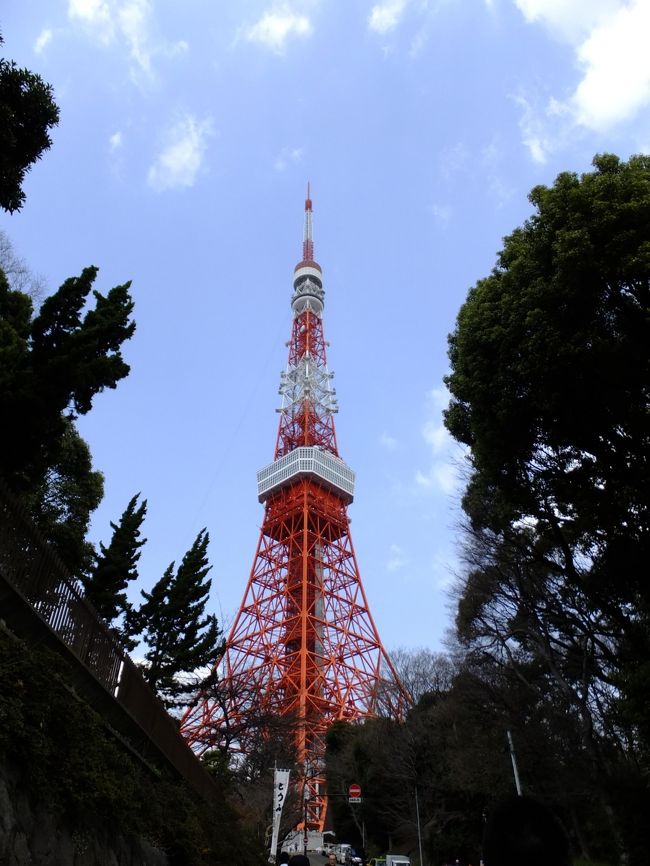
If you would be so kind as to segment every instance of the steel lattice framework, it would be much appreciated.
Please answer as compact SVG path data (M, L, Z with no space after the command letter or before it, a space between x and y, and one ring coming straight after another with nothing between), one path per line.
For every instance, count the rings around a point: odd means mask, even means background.
M300 794L304 799L307 828L323 830L326 808L324 776L325 733L335 719L356 720L382 713L401 716L407 703L370 613L352 543L347 507L353 500L354 474L339 457L333 417L338 408L328 369L322 319L324 296L321 267L314 260L312 229L312 203L307 193L302 261L294 268L293 318L287 369L281 376L280 391L282 401L274 462L258 472L258 494L266 506L260 537L244 599L233 624L219 671L218 696L206 697L183 716L182 732L198 753L225 743L246 749L246 720L283 717L291 720L301 773Z

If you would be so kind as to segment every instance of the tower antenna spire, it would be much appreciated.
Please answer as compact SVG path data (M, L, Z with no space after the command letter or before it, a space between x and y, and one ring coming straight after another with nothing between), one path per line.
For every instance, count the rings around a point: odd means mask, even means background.
M303 261L314 261L314 247L313 236L312 213L312 203L310 195L310 183L308 180L307 187L307 196L305 202L305 215L303 245Z

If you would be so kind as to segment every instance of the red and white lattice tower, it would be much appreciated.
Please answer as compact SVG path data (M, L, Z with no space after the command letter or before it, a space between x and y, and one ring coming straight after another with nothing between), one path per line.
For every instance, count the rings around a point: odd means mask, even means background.
M220 666L220 699L206 697L183 717L182 732L198 753L223 744L233 730L245 730L245 718L262 719L283 716L293 720L307 828L323 830L326 807L324 776L325 734L333 720L359 720L382 712L400 716L405 710L405 699L392 664L383 647L367 603L351 539L347 507L353 501L354 473L338 455L334 421L337 405L327 361L322 317L324 302L321 267L314 259L311 200L307 188L302 259L294 270L292 305L293 321L286 372L282 372L279 392L282 398L274 462L257 472L259 501L266 505L261 533L245 595L233 625ZM245 736L239 736L238 747L245 750Z

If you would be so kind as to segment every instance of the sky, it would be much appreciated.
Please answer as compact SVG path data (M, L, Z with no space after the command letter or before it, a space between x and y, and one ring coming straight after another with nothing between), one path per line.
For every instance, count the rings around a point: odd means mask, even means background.
M51 82L62 114L51 147L23 184L28 199L21 213L0 215L0 227L50 292L91 263L101 268L95 287L104 292L131 279L137 331L123 351L132 373L116 389L102 393L78 426L105 478L105 498L92 519L91 538L109 543L111 526L137 491L149 501L139 587L149 590L172 560L178 563L204 525L210 531L211 607L227 630L241 602L257 545L264 509L256 499L256 471L274 459L280 374L287 362L293 267L300 259L306 181L311 181L316 257L324 271L324 327L340 410L335 420L340 454L356 474L356 496L349 510L353 543L371 610L386 648L440 649L453 622L453 582L460 571L460 511L465 455L443 430L448 335L469 289L492 270L503 238L532 214L527 192L564 171L589 172L594 153L650 153L650 0L230 0L4 0L0 17L5 55Z

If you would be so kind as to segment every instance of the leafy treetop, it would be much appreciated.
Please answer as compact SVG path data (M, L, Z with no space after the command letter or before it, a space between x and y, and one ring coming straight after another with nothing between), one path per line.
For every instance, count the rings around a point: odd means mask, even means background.
M52 87L43 81L40 76L25 69L18 68L14 62L0 58L0 207L12 213L22 207L25 197L22 186L27 171L51 145L50 131L59 121L59 109L54 101Z

